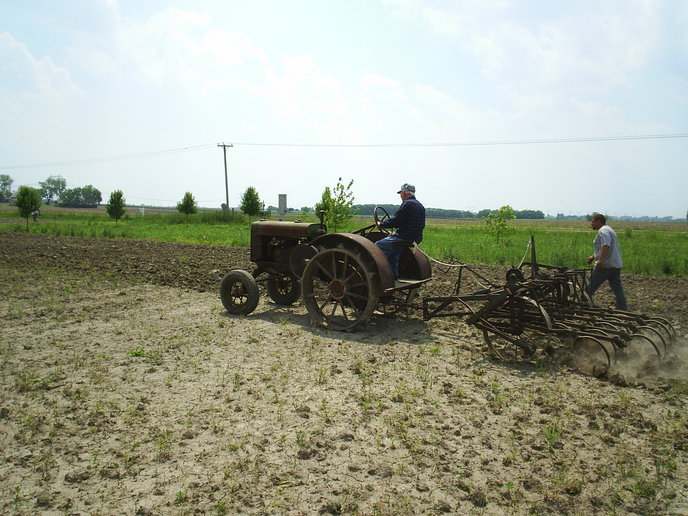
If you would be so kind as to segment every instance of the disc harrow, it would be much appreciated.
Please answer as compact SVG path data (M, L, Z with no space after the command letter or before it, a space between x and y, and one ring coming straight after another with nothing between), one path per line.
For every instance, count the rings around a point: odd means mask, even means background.
M508 360L530 359L543 353L551 354L562 347L570 356L570 362L579 369L594 374L603 374L621 358L654 362L666 358L676 340L676 333L670 321L633 312L602 308L594 305L588 291L589 269L568 268L538 264L536 257L534 239L530 240L531 259L508 271L504 285L495 285L469 266L461 265L453 293L449 296L423 298L424 319L451 316L465 316L468 323L479 329L490 352L499 359ZM462 292L462 284L468 274L483 287L468 293Z

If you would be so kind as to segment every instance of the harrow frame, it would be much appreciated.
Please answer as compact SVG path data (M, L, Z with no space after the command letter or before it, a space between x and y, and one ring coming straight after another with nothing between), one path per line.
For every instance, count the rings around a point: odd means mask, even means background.
M515 360L553 353L557 348L566 347L577 368L596 374L603 374L622 356L640 356L645 360L663 360L676 341L676 332L667 320L627 311L602 308L594 305L588 288L590 269L559 267L537 263L534 238L530 237L530 260L508 270L505 285L496 285L468 265L459 264L459 272L452 295L423 298L423 319L428 320L438 317L466 317L466 321L480 330L491 353L498 358L505 360ZM484 287L468 293L462 292L464 274L472 274Z

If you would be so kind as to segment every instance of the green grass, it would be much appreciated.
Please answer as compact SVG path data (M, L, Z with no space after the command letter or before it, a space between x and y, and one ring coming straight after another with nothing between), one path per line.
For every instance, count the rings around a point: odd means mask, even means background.
M425 233L425 238L421 246L427 254L442 260L503 265L517 265L524 259L530 261L529 239L532 234L535 238L538 263L571 267L587 267L586 259L592 252L592 243L595 233L584 225L580 228L559 228L534 225L530 227L517 226L511 234L499 242L481 226L445 227L431 225ZM683 277L688 276L688 227L681 231L659 230L648 225L647 229L630 232L621 229L618 233L626 272L647 275Z
M523 258L530 260L528 243L532 234L535 238L538 263L571 267L586 267L586 258L591 253L594 233L584 221L521 220L510 223L512 231L500 240L491 235L482 221L456 220L429 220L421 247L427 254L440 261L502 265L518 265ZM38 223L29 223L30 233L93 238L122 238L192 244L221 245L247 247L250 243L250 221L243 215L212 210L204 211L188 216L171 211L147 210L143 217L133 208L118 222L111 220L102 207L95 210L66 210L46 206ZM612 222L619 236L625 268L625 272L655 276L688 277L688 223L634 223ZM0 231L26 232L26 224L18 215L16 210L2 205L0 209ZM368 217L356 217L341 231L352 231L373 222ZM316 222L315 216L298 214L305 222Z
M204 211L188 216L176 212L162 213L152 213L141 216L137 213L126 214L118 223L110 219L103 209L95 210L85 210L81 213L54 208L42 210L42 214L38 223L30 223L29 228L30 233L89 238L122 238L192 244L248 246L250 238L250 226L247 218L243 216L219 211ZM0 214L0 231L25 232L27 227L16 211L2 210Z

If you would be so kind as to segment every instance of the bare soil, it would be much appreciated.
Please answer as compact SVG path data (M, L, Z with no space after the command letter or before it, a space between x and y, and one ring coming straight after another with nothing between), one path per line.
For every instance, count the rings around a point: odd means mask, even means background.
M419 314L376 315L366 328L348 334L312 327L303 306L279 307L263 296L256 312L241 318L226 315L217 294L221 279L229 269L251 269L247 249L0 233L0 318L2 322L0 414L0 509L8 514L688 514L688 428L685 336L688 331L688 280L623 275L631 310L668 318L682 337L666 362L649 369L619 369L603 379L587 376L556 362L504 363L490 359L480 336L460 318L423 321ZM444 294L454 281L451 273L437 270L423 294ZM481 266L481 273L502 278L505 268ZM612 303L607 291L595 297L600 304Z

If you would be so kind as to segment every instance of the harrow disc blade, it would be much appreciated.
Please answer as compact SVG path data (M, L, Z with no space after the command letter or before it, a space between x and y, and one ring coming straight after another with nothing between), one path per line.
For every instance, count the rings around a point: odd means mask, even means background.
M662 354L659 348L652 338L642 333L633 333L628 343L623 349L623 361L627 367L630 366L638 370L656 367L661 360Z
M667 351L671 349L676 343L677 338L676 331L670 322L663 318L655 317L651 317L646 319L646 324L653 327L660 332L663 336L667 347Z
M588 374L594 376L602 376L608 372L615 357L615 350L612 344L608 341L592 336L580 336L575 339L572 351L572 356L570 361L570 365L584 374Z
M637 330L639 334L650 340L659 354L660 358L665 358L671 343L662 331L656 327L649 325L644 326L639 326Z

